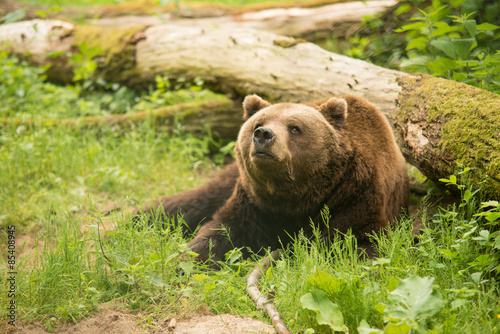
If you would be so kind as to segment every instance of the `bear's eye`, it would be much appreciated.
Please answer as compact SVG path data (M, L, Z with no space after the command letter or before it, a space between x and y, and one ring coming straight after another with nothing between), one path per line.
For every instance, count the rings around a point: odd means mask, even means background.
M300 134L301 132L300 128L296 126L290 126L289 129L290 133L295 134Z

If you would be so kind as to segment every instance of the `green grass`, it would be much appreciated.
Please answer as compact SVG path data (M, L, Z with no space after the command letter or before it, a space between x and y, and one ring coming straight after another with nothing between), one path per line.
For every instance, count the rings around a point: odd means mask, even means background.
M16 262L17 322L42 321L48 331L65 322L73 322L92 315L101 303L116 301L137 314L145 327L161 326L159 319L174 317L179 319L197 312L205 305L214 313L229 313L267 320L245 293L246 277L256 264L255 260L242 260L237 252L216 272L196 266L191 254L183 255L189 241L176 228L160 229L157 222L151 227L132 228L130 212L120 210L107 218L101 214L108 203L122 207L137 206L161 195L177 193L203 183L207 174L218 167L209 157L218 147L209 136L196 137L182 130L182 124L177 124L177 130L168 133L147 120L142 125L124 129L110 127L94 128L45 127L40 121L34 125L2 128L0 134L0 203L1 249L7 249L7 226L15 225L18 242L23 233L36 234L35 249L28 252L19 242L16 246ZM274 289L276 305L292 332L332 333L328 325L318 324L323 313L339 311L350 333L390 332L397 333L496 333L500 331L500 302L496 268L498 264L498 206L481 207L481 193L467 183L467 173L465 169L445 183L461 189L462 202L428 216L420 214L427 225L415 242L412 232L412 218L405 218L385 234L373 236L381 257L372 261L359 258L354 239L348 235L329 242L321 239L318 232L311 240L300 235L279 261L264 274L261 290ZM6 102L1 106L5 117L64 117L64 98L76 88L55 86L45 83L39 70L4 55L0 59L0 92ZM174 100L181 93L164 88L160 77L157 87L146 93L123 90L124 95L130 94L130 110L156 103L166 95ZM98 103L106 93L85 93L90 104L81 108L84 114L93 102L98 106L97 115L111 112ZM3 279L0 288L0 305L8 305L8 283ZM317 312L310 310L305 296L318 298L324 295ZM9 99L18 89L33 90L33 97L28 93ZM3 272L9 272L8 261L4 255L0 267ZM417 303L412 298L428 291L429 297ZM4 307L0 314L0 329L8 317ZM22 251L31 256L19 258ZM490 209L489 214L475 215Z
M196 170L207 171L213 165L207 157L215 143L210 137L197 138L183 130L180 123L172 133L157 130L161 125L147 121L137 126L129 128L109 127L91 128L84 126L72 129L63 126L45 127L42 123L42 119L74 117L91 114L99 116L110 114L114 110L109 108L109 104L118 103L123 105L122 96L135 96L127 101L130 111L146 110L163 105L188 101L197 102L206 95L211 98L216 95L195 89L183 89L178 91L152 90L149 94L131 91L123 87L121 94L98 91L81 98L82 88L57 86L43 81L43 72L3 53L0 57L0 98L3 102L0 111L1 117L39 120L33 126L6 126L0 133L0 226L14 225L25 226L38 224L40 212L56 203L65 211L76 213L88 212L85 202L88 196L101 203L118 200L122 205L137 205L139 201L155 198L162 194L172 194L199 184L201 180L194 178ZM106 99L109 103L103 104L103 96L113 100ZM159 83L163 82L161 78L156 78ZM16 95L17 90L24 93Z

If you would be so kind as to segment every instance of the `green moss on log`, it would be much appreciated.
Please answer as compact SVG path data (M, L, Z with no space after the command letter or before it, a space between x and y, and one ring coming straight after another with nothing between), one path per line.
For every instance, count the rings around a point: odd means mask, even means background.
M127 78L124 73L135 68L136 62L136 43L143 38L141 33L147 28L144 26L136 26L121 28L105 28L96 26L82 25L76 25L73 34L72 49L76 51L81 44L86 43L89 49L96 48L99 52L100 56L95 59L99 66L99 74L106 79L110 81L122 81Z
M399 79L404 92L400 96L400 109L397 117L399 121L414 123L425 121L427 128L423 128L423 136L427 137L434 150L434 157L440 159L438 170L449 171L454 169L457 164L473 168L472 175L472 180L483 187L487 191L500 197L500 96L485 90L452 81L425 75L420 76L409 76ZM433 133L437 128L441 128L441 134ZM440 126L433 128L433 123ZM438 138L438 142L432 140Z

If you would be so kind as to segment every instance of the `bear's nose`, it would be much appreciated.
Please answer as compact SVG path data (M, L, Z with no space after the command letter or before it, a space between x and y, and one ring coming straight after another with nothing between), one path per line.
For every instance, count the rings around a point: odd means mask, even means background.
M260 127L255 130L253 136L254 143L261 147L264 147L268 145L273 142L275 136L273 132L270 128L262 127Z

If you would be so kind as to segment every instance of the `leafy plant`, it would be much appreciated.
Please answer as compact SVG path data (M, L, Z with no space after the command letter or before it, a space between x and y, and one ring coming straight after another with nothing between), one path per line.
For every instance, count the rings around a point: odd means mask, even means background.
M488 39L495 38L495 33L500 27L487 22L478 24L473 17L475 13L466 13L460 16L448 15L448 7L437 2L425 10L419 9L420 16L415 16L410 19L412 23L404 25L394 31L406 34L408 41L406 48L409 58L401 63L401 67L416 71L428 72L435 76L444 76L450 79L463 82L496 92L500 92L500 55L498 51L489 49L486 42Z
M347 332L349 330L344 323L344 319L339 307L339 305L332 302L324 291L316 289L311 292L306 294L301 297L300 301L303 308L311 310L316 313L316 320L319 325L327 325L333 331Z
M341 40L336 43L325 43L327 48L335 52L341 52L349 56L366 60L385 67L421 72L444 77L486 89L500 94L500 29L500 4L496 0L401 0L391 16L384 16L383 20L379 15L365 17L362 29L346 43Z
M361 321L358 330L361 334L378 333L392 333L396 334L415 333L429 333L428 328L427 321L442 310L444 306L443 296L433 287L434 278L421 278L417 276L413 276L403 280L400 280L396 288L389 293L387 304L379 304L374 307L383 314L386 324L383 331L378 329L370 328L368 324L365 320Z
M474 200L480 189L472 190L472 186L468 187L462 183L467 183L466 174L470 172L470 168L466 167L455 175L451 175L448 179L442 178L439 180L449 186L457 187L461 193L461 199L460 208L467 208L468 215L465 219L461 220L453 210L449 211L441 209L444 213L443 217L448 217L454 220L462 221L462 226L456 228L464 232L456 241L453 249L460 249L464 243L473 243L481 255L471 259L467 256L464 258L471 267L480 270L474 274L481 275L483 272L488 273L494 271L498 274L500 271L500 232L497 227L500 223L500 204L496 201L482 202L478 209ZM441 249L444 255L459 261L459 252L453 251L446 249ZM458 180L457 175L462 179ZM483 217L483 220L477 217Z

